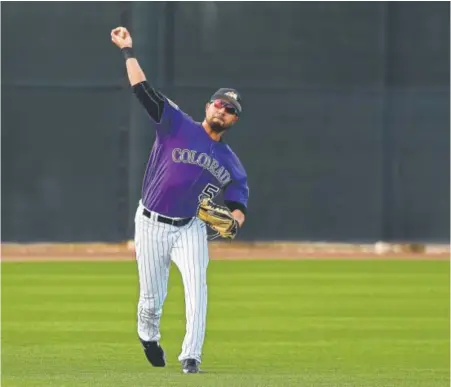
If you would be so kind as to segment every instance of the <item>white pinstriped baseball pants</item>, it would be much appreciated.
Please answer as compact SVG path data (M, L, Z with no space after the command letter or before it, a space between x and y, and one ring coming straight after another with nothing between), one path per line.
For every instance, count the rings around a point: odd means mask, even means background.
M177 227L156 221L157 214L151 212L151 218L144 216L143 211L144 207L140 201L135 218L135 245L140 287L137 315L137 324L138 334L141 339L147 341L160 341L160 322L163 306L167 293L168 278L171 260L177 265L182 277L185 296L186 320L186 332L179 357L180 361L185 359L192 358L201 362L201 355L205 334L207 303L207 292L206 273L209 260L206 227L205 223L195 218L185 226Z

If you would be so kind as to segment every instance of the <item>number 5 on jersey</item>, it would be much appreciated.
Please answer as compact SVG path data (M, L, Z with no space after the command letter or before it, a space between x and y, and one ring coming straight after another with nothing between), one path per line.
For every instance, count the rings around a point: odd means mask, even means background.
M203 200L201 199L208 198L212 199L219 193L220 189L214 185L210 183L203 189L203 190L199 197L198 196L199 202Z

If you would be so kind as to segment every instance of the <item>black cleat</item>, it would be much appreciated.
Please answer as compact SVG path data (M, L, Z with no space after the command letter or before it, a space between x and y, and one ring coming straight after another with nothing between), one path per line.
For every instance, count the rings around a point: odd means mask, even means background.
M186 359L182 361L183 373L199 373L200 371L199 367L199 363L197 360L193 359Z
M162 348L157 341L145 341L141 339L140 340L144 350L145 355L148 361L155 367L164 367L166 364L165 358L165 354Z

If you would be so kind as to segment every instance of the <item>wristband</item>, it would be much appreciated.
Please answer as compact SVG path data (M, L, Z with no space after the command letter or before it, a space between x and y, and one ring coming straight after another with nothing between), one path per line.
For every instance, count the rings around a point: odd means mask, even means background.
M130 58L135 58L135 56L132 47L125 47L121 49L121 51L125 59L126 60Z

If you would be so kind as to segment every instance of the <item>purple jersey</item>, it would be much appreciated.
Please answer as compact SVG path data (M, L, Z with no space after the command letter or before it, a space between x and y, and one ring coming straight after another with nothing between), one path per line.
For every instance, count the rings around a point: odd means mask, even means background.
M146 169L142 190L142 202L147 209L171 217L195 217L200 199L204 195L214 198L222 189L224 201L234 201L247 208L249 190L247 184L247 175L239 159L226 143L212 140L200 123L195 121L181 110L171 101L165 99L162 117L160 122L155 124L157 134Z

